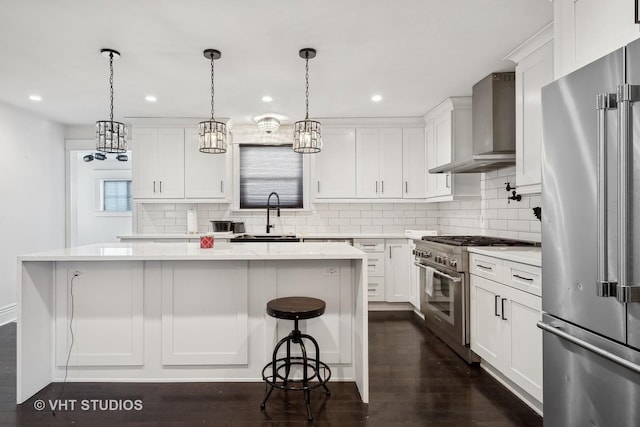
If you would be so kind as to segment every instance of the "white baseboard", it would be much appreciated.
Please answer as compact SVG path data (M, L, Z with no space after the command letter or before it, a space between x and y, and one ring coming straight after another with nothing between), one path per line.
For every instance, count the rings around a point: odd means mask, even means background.
M0 326L17 320L17 304L15 303L0 308Z
M413 306L409 303L400 303L378 302L368 302L368 311L409 311L413 310Z

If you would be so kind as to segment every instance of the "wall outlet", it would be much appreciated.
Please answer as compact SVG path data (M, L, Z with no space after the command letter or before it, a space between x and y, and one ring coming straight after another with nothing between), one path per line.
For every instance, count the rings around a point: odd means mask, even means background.
M325 270L325 275L332 276L337 276L339 273L339 268L335 267L326 267Z

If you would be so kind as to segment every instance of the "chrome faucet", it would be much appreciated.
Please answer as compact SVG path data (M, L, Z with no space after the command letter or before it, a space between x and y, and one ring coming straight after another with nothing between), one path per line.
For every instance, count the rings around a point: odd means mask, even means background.
M277 210L277 216L280 217L280 204L279 195L275 192L271 192L268 197L266 210L267 208L267 218L266 233L270 233L270 229L275 227L275 225L270 224L270 210L275 209ZM277 206L272 207L270 203L271 197L275 195L277 202Z

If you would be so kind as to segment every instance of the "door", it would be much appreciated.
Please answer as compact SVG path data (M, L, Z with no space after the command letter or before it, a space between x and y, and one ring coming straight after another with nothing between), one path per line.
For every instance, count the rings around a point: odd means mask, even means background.
M228 185L226 181L228 152L224 154L213 154L203 153L199 151L200 140L197 127L192 129L185 129L185 198L225 198Z
M426 194L427 172L425 135L424 130L420 128L414 129L403 129L403 143L402 147L403 159L403 198L425 198Z
M614 94L623 80L622 53L621 49L543 88L542 94L543 112L543 129L542 204L545 210L542 218L543 296L542 305L543 311L621 342L625 341L625 308L615 298L598 298L596 291L596 268L598 252L597 225L597 181L596 177L597 143L597 112L595 108L597 94L605 92ZM608 128L607 141L609 165L615 157L616 111L609 111L605 114ZM609 219L615 219L615 200L610 199ZM617 234L613 225L614 221L610 221L609 237ZM615 188L608 187L610 196L616 195ZM609 177L609 183L615 183L615 177ZM610 262L610 271L615 271L614 265Z
M434 121L434 146L435 150L434 154L435 160L435 165L440 166L449 163L454 160L452 156L452 147L453 139L452 125L453 127L452 119L453 111L447 111L437 117ZM435 191L433 195L438 196L447 195L451 195L451 173L435 174Z
M337 129L323 128L323 146L321 152L314 155L315 165L315 198L356 198L356 153L355 132L353 128Z
M631 199L629 203L630 210L629 215L632 220L628 222L629 229L627 233L629 245L628 251L631 257L629 278L631 284L640 285L640 247L631 244L640 245L640 225L638 221L640 209L640 106L636 102L631 109L632 124L631 141L629 145L630 163L630 177L629 181ZM627 343L640 350L640 302L627 304ZM640 39L630 44L627 48L627 83L634 85L640 85Z
M159 185L158 180L158 130L153 128L134 128L132 146L133 159L132 160L132 174L133 198L152 198L156 197Z
M380 129L380 149L379 154L380 176L380 191L379 196L385 198L402 198L403 186L402 180L403 176L402 168L403 164L403 137L401 128L391 128L387 129Z
M505 350L505 329L507 325L503 320L501 315L504 304L500 298L504 298L501 285L493 281L474 275L470 275L471 288L470 293L470 319L471 336L470 345L472 350L482 358L495 367L500 368Z
M184 130L181 128L177 129L169 128L165 129L161 128L158 131L158 175L159 182L158 191L155 197L162 198L184 198Z
M357 198L375 198L379 197L379 161L380 143L379 130L375 128L371 129L365 128L358 128L356 131L356 161L357 183Z
M385 267L385 300L388 302L406 302L410 301L411 271L411 249L409 244L388 244L385 258L387 263Z

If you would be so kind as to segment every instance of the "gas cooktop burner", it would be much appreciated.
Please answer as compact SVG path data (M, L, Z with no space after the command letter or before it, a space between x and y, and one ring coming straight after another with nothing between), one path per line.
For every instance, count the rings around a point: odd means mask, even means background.
M423 236L421 240L455 246L536 246L540 244L534 242L486 236Z

